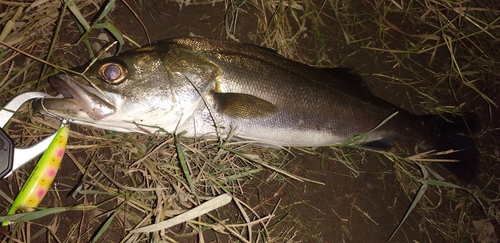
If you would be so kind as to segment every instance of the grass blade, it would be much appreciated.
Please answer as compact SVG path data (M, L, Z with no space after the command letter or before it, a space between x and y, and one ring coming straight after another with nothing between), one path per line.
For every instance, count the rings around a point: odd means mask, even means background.
M162 222L146 226L141 228L135 229L130 232L135 233L142 233L158 231L160 230L169 228L173 226L187 221L203 215L209 212L218 208L222 207L232 201L232 197L228 194L222 194L200 205L195 208L188 211L173 218Z

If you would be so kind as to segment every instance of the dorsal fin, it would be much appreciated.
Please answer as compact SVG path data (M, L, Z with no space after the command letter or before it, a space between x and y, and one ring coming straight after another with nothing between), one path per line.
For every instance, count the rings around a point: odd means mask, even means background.
M263 51L275 54L279 54L277 50L267 47L263 46L261 46L253 44L249 44L245 43L244 45L249 46L254 48L259 49Z
M365 94L373 95L365 81L360 75L351 69L350 68L336 67L334 68L324 68L320 69L322 70L333 76L334 79L343 83L349 87L350 89L354 89L359 92L361 92Z

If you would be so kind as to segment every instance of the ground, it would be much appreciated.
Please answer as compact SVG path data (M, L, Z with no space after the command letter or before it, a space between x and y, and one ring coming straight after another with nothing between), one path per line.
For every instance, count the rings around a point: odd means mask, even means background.
M141 45L172 37L200 36L208 38L227 39L271 47L290 58L321 67L350 67L363 76L375 94L416 114L434 113L459 109L477 113L485 127L477 139L482 156L481 168L476 180L468 183L456 179L438 165L429 166L447 178L447 182L469 189L470 194L463 190L430 185L415 209L403 220L421 185L418 179L421 175L416 166L400 159L409 153L396 147L388 154L347 147L317 148L293 148L290 153L281 150L252 148L244 151L307 180L301 181L258 166L246 167L248 162L237 161L242 168L256 168L261 171L247 179L236 181L242 187L224 186L213 191L230 191L256 213L249 213L251 221L271 215L271 219L254 226L253 242L387 242L395 231L391 242L497 242L500 234L497 204L500 154L497 145L499 111L494 105L500 103L497 71L487 68L498 64L498 39L488 36L489 29L480 31L468 25L430 28L435 23L461 24L452 10L459 10L464 6L457 4L445 11L445 4L425 1L402 7L393 1L302 1L273 1L259 5L255 2L217 1L210 2L134 1L116 3L106 20L115 25L126 38L123 50L135 48L130 39ZM133 236L129 232L143 218L154 222L160 215L151 216L161 200L171 212L189 209L196 204L190 195L179 193L178 188L187 187L179 171L181 180L159 185L155 179L134 175L155 168L157 160L149 160L148 155L162 158L167 165L179 166L173 140L145 135L133 135L114 133L73 125L68 152L51 192L41 204L43 208L79 206L74 209L18 225L14 230L4 226L0 231L4 243L13 238L17 242L91 242L133 242L147 239L183 242L226 242L245 241L227 233L218 233L207 225L203 234L189 233L204 227L191 222L182 224L164 232ZM56 41L57 47L50 61L60 66L69 67L86 63L90 59L84 44L73 45L81 36L73 19L66 13ZM14 175L0 182L1 195L0 204L6 211L34 164L30 164ZM198 221L216 224L216 218L229 225L246 223L236 203L231 203L208 217L200 217ZM108 32L96 29L87 38L96 52L104 48L114 39ZM88 4L76 1L89 22L95 19L102 3ZM195 150L210 147L213 154L221 153L213 145L184 141L186 154L197 157ZM20 117L14 138L21 139L33 131L21 124L28 118ZM127 187L153 188L165 186L168 190L142 195ZM462 27L468 33L487 33L473 40L455 37ZM43 78L37 85L27 87L54 93ZM40 114L30 114L34 117L29 122L51 127ZM12 91L6 89L2 81L2 99L12 97ZM245 237L249 237L245 227L231 226ZM498 20L499 9L487 10L484 15L490 14ZM81 184L83 188L75 200L70 194ZM485 55L491 63L476 63ZM14 5L3 5L1 9L12 10ZM476 196L484 206L478 205L472 195ZM485 6L466 6L476 10ZM137 161L143 161L144 165L135 166ZM18 56L15 60L23 61L24 56ZM456 56L450 55L451 50L458 52ZM182 195L192 200L181 200ZM38 73L29 80L38 79ZM12 81L23 83L22 78ZM23 145L33 140L25 139ZM463 71L461 78L457 69Z

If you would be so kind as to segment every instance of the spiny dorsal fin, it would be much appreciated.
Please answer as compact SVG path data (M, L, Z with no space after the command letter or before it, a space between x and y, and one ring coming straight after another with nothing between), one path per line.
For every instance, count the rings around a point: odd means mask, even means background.
M213 96L216 104L216 110L221 113L225 115L233 118L248 119L260 118L264 117L269 116L277 112L277 107L273 104L267 101L252 95L237 93L219 93L213 92Z

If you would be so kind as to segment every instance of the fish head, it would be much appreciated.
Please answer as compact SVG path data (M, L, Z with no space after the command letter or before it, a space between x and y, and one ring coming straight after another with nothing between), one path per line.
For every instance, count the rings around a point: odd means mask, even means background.
M169 131L177 124L182 112L182 105L176 100L174 87L177 74L168 69L168 65L159 53L151 48L145 48L123 53L123 55L107 58L96 61L90 65L75 68L68 72L62 72L49 78L49 83L64 98L45 98L38 101L34 104L34 109L43 113L70 120L72 122L116 131L129 132L146 132L138 124L145 124L149 126L167 126ZM145 130L159 130L157 127Z

